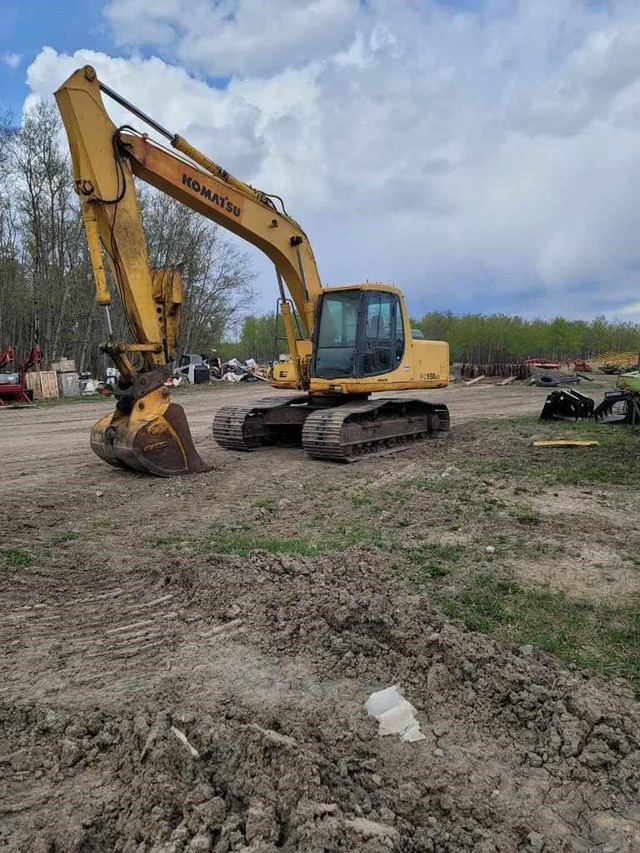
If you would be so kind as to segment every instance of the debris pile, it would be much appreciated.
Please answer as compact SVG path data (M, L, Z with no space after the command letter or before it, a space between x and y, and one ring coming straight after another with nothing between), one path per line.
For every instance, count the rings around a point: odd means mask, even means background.
M268 381L268 368L260 367L254 359L249 358L244 363L234 358L222 364L221 380L231 382L241 382Z
M474 363L462 363L460 370L462 379L474 379L480 377L500 377L504 378L512 376L519 380L523 380L529 378L532 373L531 366L526 363L511 362L507 363L490 363L486 364Z
M599 355L594 361L600 371L607 374L620 374L637 368L639 363L639 354L636 352L621 352L609 351Z
M571 374L559 374L555 375L545 374L535 376L531 379L530 384L540 387L558 387L569 384L579 384L581 378L577 374L573 373Z

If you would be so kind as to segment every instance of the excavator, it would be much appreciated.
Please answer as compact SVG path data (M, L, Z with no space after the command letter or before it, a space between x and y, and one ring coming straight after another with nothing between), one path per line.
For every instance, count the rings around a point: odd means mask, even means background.
M165 381L178 351L183 289L180 267L150 269L134 178L146 182L262 250L274 264L279 294L278 302L289 349L288 360L274 365L271 385L294 393L273 395L244 406L223 406L214 417L213 436L221 447L247 451L286 440L300 443L311 457L350 462L367 455L394 452L430 438L447 435L450 421L447 406L401 396L371 398L373 393L445 388L449 380L449 344L421 339L412 329L403 295L394 285L371 283L323 288L308 236L286 210L282 199L239 180L179 135L166 129L100 80L91 65L74 72L55 93L69 142L76 191L79 196L99 305L105 309L108 338L102 348L119 369L115 411L98 420L91 432L91 448L110 465L163 476L202 472L208 469L196 451L183 408L172 402ZM104 107L103 93L169 142L168 147L129 125L115 126ZM118 342L113 333L109 309L112 300L110 280L117 291L134 341Z

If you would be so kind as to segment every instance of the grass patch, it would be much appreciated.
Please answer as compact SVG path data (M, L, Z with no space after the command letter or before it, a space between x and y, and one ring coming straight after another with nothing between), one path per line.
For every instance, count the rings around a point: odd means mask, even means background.
M524 543L522 547L522 553L531 558L538 559L548 556L552 554L557 554L564 551L564 546L550 543L544 540L539 540L528 543Z
M338 529L334 535L324 538L318 542L300 537L283 537L247 532L230 532L217 535L198 536L193 534L176 532L167 535L147 538L147 543L152 547L175 547L188 552L199 554L215 553L248 556L252 551L263 550L273 554L286 554L313 557L344 549L352 545L365 542L381 545L383 541L380 532L356 526L342 531Z
M7 565L14 568L23 568L32 564L32 557L29 551L19 548L10 548L2 551L2 555Z
M277 510L277 507L275 501L271 499L267 498L259 498L254 500L252 505L256 508L263 508L269 512L274 514Z
M469 462L479 478L493 475L520 479L525 482L515 485L518 491L524 490L526 481L536 480L546 483L578 486L587 485L633 485L640 477L640 435L623 426L614 426L593 422L545 422L533 417L510 419L505 426L505 434L496 450L496 457ZM533 448L532 443L533 438L550 439L594 439L600 443L598 447L582 448Z
M618 550L619 555L622 560L630 563L636 568L640 569L640 546L629 545L624 548Z
M67 531L53 535L49 541L50 545L54 546L62 544L79 539L81 535L78 531Z
M113 528L114 524L112 520L103 517L97 516L91 520L91 526L96 530L109 530Z
M498 577L485 573L478 573L471 577L465 588L457 595L443 598L443 608L446 615L463 621L469 629L490 634L505 642L518 646L531 644L561 658L609 676L620 676L630 679L640 690L640 610L636 601L624 606L599 605L582 600L569 598L565 593L539 587L525 588L512 577Z
M209 538L203 545L203 551L222 554L231 554L241 556L248 556L252 551L263 550L273 554L286 554L312 557L326 552L322 547L298 538L286 538L238 533L230 533Z
M451 543L423 543L419 547L408 549L408 555L410 567L404 576L418 584L426 578L436 579L449 575L453 570L456 563L467 552L465 546Z
M538 525L542 522L542 517L539 511L533 508L527 507L517 507L512 510L512 517L521 524L528 525Z

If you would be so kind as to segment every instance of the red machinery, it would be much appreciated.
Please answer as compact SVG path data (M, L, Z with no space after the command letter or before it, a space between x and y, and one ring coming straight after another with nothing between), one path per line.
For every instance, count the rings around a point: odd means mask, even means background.
M591 366L583 359L578 358L574 359L569 359L567 363L575 371L585 373L592 372Z
M526 360L524 364L532 367L536 367L544 369L560 369L561 363L557 361L553 361L545 357L534 357Z
M14 352L12 347L6 347L0 351L0 370L8 364L14 361Z
M29 354L18 366L18 372L10 373L0 373L0 406L10 405L15 403L32 404L32 399L29 395L26 383L26 374L28 369L41 361L41 349L36 346L31 349ZM14 361L14 352L12 347L5 347L0 353L0 369Z

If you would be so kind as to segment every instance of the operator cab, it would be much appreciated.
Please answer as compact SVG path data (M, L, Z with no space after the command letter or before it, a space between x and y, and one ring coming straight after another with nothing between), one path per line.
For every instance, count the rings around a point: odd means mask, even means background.
M404 355L405 343L402 304L398 294L389 290L366 288L327 289L319 298L316 327L314 333L314 355L312 369L312 378L331 379L373 376L393 372L400 364Z

